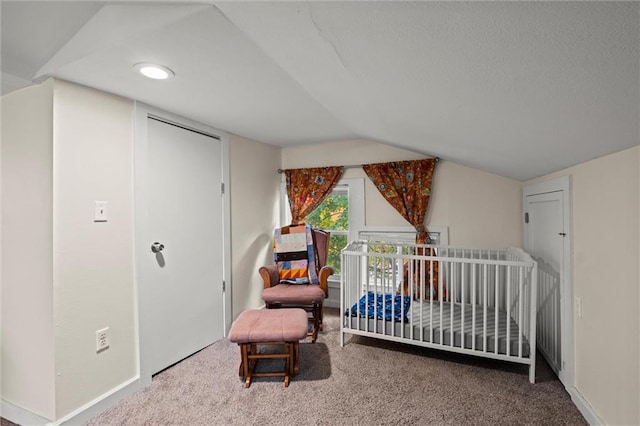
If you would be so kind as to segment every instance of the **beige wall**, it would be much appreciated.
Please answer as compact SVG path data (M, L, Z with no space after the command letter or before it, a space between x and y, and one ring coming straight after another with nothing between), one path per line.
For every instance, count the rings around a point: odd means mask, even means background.
M271 241L273 230L279 224L279 191L280 175L276 172L280 166L281 148L230 135L229 141L230 151L231 238L232 244L232 314L234 318L243 310L264 305L261 296L263 284L257 271L260 266L273 263Z
M55 81L54 97L54 305L56 349L56 404L58 417L62 417L137 375L137 347L135 331L135 303L133 237L133 101L62 81ZM95 331L110 326L111 348L96 354ZM102 223L92 221L95 200L108 201L108 221Z
M521 247L523 239L522 216L522 189L519 181L494 175L447 161L441 160L436 167L432 188L432 196L427 217L427 224L434 226L449 226L449 244L456 246L510 246ZM420 154L366 140L353 140L283 148L282 153L282 168L293 168L338 165L356 165L368 163L422 159L427 157ZM361 168L345 169L345 177L365 177L366 219L366 226L410 226L407 222L389 205L368 178Z
M523 241L522 191L520 182L450 162L443 161L438 166L434 179L431 215L428 219L431 225L449 225L450 244L455 246L470 247L522 247Z
M133 260L133 195L132 158L133 138L133 102L105 93L61 81L51 80L38 86L15 92L3 98L3 174L2 178L3 224L3 285L2 398L19 408L51 420L58 420L137 376L137 347L135 331L135 294ZM96 353L96 330L109 326L111 333L111 347L100 354ZM93 204L95 200L108 201L108 223L93 222Z
M52 219L53 197L53 83L46 83L18 91L2 97L2 179L2 316L1 391L2 399L20 407L26 407L32 412L51 421L55 418L53 302L52 274L53 268L53 230Z
M575 337L575 387L606 424L640 424L640 274L639 269L640 243L640 148L636 147L579 165L526 183L531 184L562 176L570 176L572 189L573 253L572 257L574 296L582 298L583 318L574 317Z

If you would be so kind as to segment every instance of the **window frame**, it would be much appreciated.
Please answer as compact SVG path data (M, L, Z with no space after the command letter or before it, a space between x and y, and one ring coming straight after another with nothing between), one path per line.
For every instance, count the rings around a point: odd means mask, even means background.
M347 243L357 240L365 227L365 191L364 178L341 178L334 189L342 187L346 187L348 192L349 204L349 229L347 235ZM286 188L286 182L281 182L281 200L280 219L282 226L291 223L291 216ZM327 280L340 282L340 274L333 274Z
M402 242L415 243L416 233L414 226L406 226L364 226L358 235L358 240L364 240L369 238L367 237L374 237L374 239L393 243ZM444 246L449 246L448 226L432 226L430 225L425 228L430 235L436 234L438 237L438 241L433 245Z

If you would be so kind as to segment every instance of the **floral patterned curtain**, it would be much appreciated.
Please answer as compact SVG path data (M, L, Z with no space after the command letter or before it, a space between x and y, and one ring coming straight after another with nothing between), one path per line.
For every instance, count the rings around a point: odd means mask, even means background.
M423 244L428 242L428 234L424 226L424 221L431 193L430 188L437 159L431 158L422 160L393 162L363 165L363 169L386 200L409 222L415 227L417 232L416 243Z
M292 224L298 224L315 209L331 192L341 177L343 172L343 168L339 166L329 167L294 169L285 171L286 179L286 184L292 218Z
M416 244L424 244L429 242L429 237L424 225L424 221L431 193L430 188L437 159L393 162L363 165L363 169L386 200L408 221L414 226L417 232L416 239ZM435 261L428 261L424 263L424 271L421 271L422 262L415 261L412 266L405 264L403 278L403 294L407 295L411 294L415 299L421 299L423 293L425 299L445 300L446 296L445 288L439 284L438 279L439 262ZM415 254L430 256L436 255L432 248L418 248ZM409 278L409 272L410 268L413 272ZM413 288L409 288L410 283Z

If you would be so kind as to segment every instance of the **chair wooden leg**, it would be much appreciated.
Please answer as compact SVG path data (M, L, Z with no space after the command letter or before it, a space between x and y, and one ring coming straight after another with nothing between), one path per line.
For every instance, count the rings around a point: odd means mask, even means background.
M313 305L312 311L313 321L313 328L312 343L315 343L317 339L319 328L320 330L320 311L318 305Z

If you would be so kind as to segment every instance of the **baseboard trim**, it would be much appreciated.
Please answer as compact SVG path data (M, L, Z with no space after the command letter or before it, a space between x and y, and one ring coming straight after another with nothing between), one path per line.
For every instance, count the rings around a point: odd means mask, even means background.
M10 421L21 425L40 426L80 425L109 408L117 402L133 393L141 388L140 378L137 376L114 388L102 395L56 421L51 421L37 415L23 408L14 405L4 400L0 400L0 405L2 416Z
M2 417L14 423L21 425L48 425L51 421L29 411L15 405L1 398L0 403L0 413Z
M122 399L130 395L141 388L140 376L136 376L109 391L55 422L52 426L65 425L80 425L109 408Z
M586 400L579 392L575 387L571 387L568 391L574 404L578 409L583 416L591 426L607 425L599 416Z

